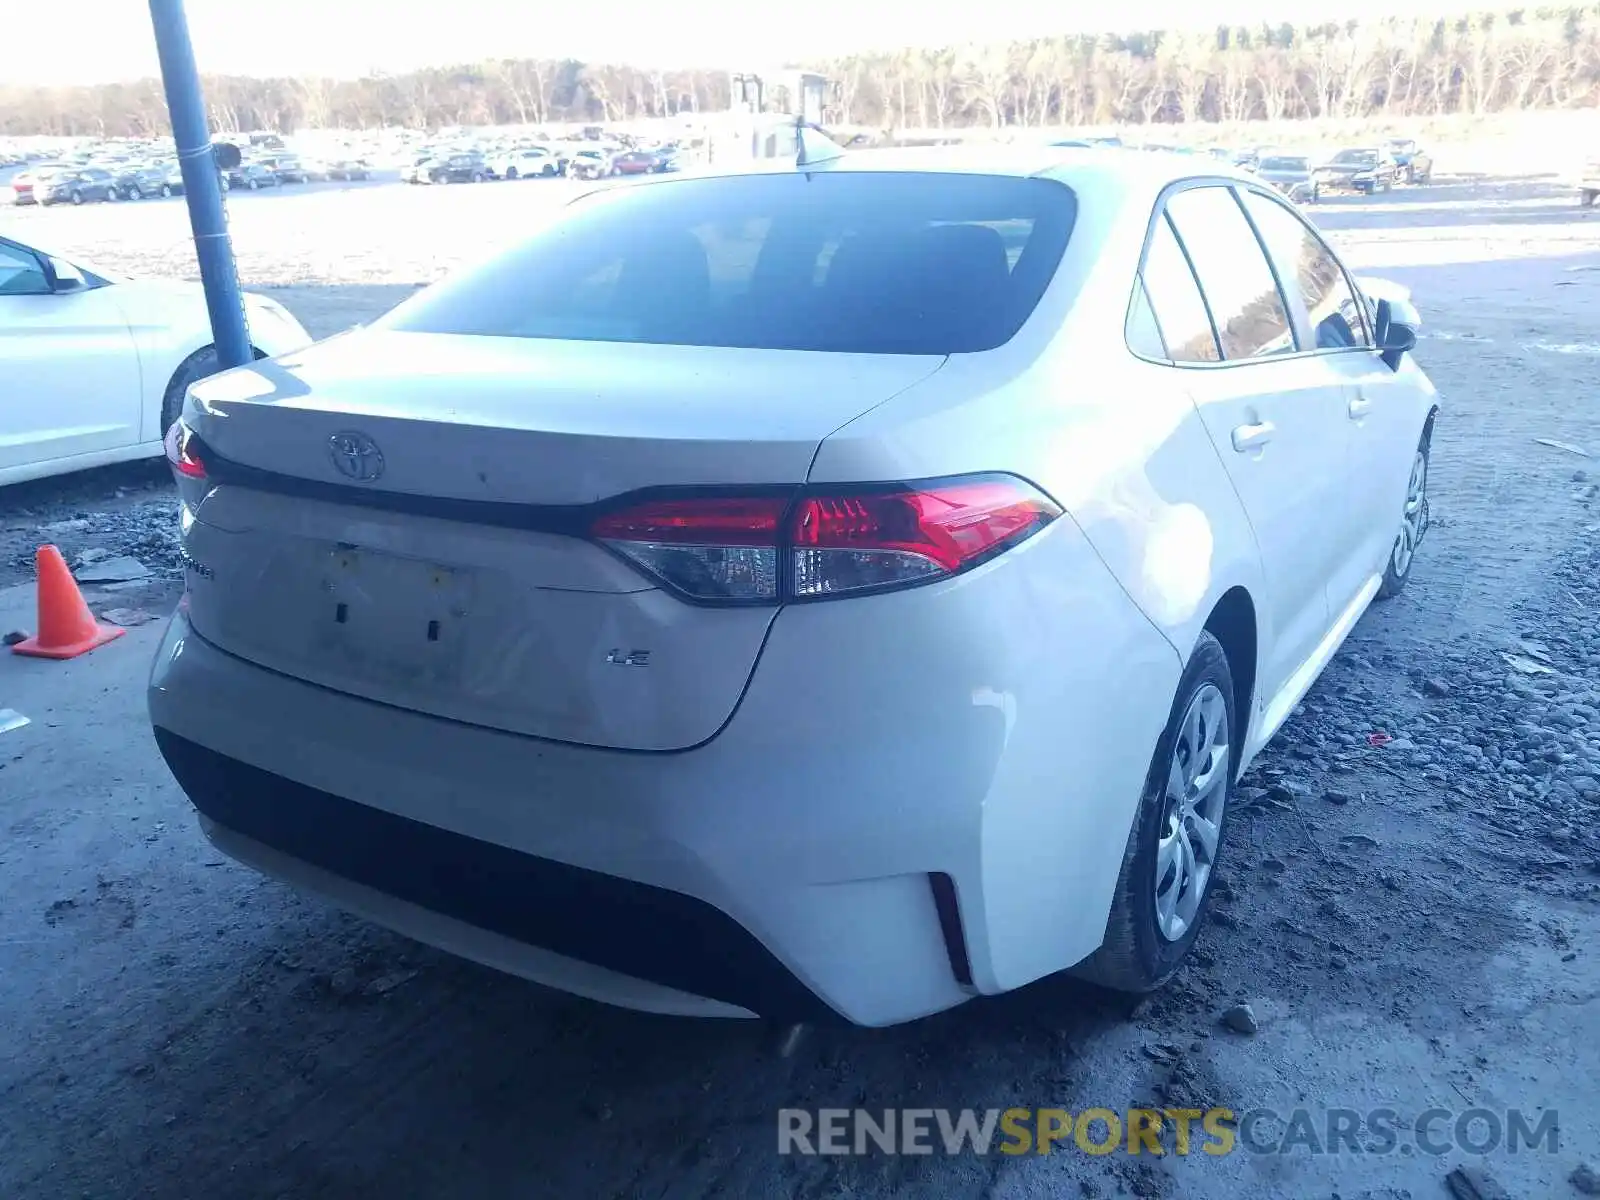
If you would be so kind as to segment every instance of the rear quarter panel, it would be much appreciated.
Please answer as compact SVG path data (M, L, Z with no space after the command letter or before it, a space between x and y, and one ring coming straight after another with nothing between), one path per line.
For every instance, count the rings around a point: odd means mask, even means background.
M1146 189L1081 191L1079 220L1061 270L1026 327L1008 344L985 354L953 356L944 368L923 383L843 427L821 445L811 473L812 481L904 479L986 470L1011 471L1036 483L1065 508L1133 602L1187 660L1217 600L1235 585L1259 596L1262 572L1254 534L1189 394L1183 369L1141 362L1125 347L1124 322L1157 186Z
M1144 363L1127 351L1122 329L1154 192L1146 196L1108 195L1101 204L1084 202L1068 256L1034 317L1008 345L984 354L954 356L936 375L847 425L822 443L810 476L814 482L924 478L978 471L1008 471L1034 482L1064 507L1072 528L1050 531L1049 544L1020 559L1015 569L1037 577L1029 626L1016 626L1016 637L1041 650L1029 685L1002 689L1020 707L1008 719L1008 737L989 777L983 808L983 895L961 898L963 917L980 925L972 932L981 985L1011 987L1079 960L1099 944L1139 793L1184 665L1218 599L1235 585L1259 595L1261 568L1253 533L1178 370ZM1067 909L1073 916L1042 929L1036 914ZM1058 791L1063 779L1085 780L1087 792ZM1077 881L1070 899L1057 890L1067 876ZM1096 815L1090 823L1073 819L1082 805ZM1052 569L1073 576L1048 585Z

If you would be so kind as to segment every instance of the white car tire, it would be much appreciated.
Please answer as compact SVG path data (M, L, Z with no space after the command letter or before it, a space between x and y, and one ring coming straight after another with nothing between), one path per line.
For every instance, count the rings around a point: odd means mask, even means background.
M1213 894L1219 853L1224 843L1243 731L1238 725L1231 666L1220 642L1207 631L1201 635L1181 677L1165 730L1159 738L1129 836L1102 945L1072 973L1094 984L1132 995L1156 991L1176 973L1201 930ZM1189 799L1193 766L1203 760L1208 766L1203 806ZM1209 850L1193 834L1195 817L1214 827ZM1162 865L1163 844L1175 846L1171 862ZM1183 796L1173 795L1174 776L1182 781ZM1170 909L1164 915L1162 895L1169 897Z
M1376 598L1384 601L1398 595L1405 587L1414 569L1417 549L1428 529L1429 513L1427 490L1431 444L1431 425L1418 447L1414 458L1401 519L1401 529L1392 548Z

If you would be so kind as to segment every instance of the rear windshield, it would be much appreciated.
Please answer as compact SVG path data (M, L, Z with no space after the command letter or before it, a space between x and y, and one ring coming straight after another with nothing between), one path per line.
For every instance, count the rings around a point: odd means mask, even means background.
M886 354L943 354L991 349L1009 340L1030 315L1061 261L1077 211L1070 189L1046 179L941 173L796 172L685 180L612 190L579 202L562 221L488 264L447 280L395 309L379 326L405 331L593 341Z
M1270 171L1290 171L1305 170L1307 166L1306 158L1290 157L1272 157L1261 160L1259 166L1261 170Z

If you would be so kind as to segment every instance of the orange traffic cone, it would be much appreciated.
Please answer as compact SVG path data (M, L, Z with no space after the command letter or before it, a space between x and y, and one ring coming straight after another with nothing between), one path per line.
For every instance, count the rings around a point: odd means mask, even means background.
M88 607L58 548L53 545L43 545L36 551L38 635L11 646L14 653L52 659L69 659L83 654L124 634L126 629L98 623Z

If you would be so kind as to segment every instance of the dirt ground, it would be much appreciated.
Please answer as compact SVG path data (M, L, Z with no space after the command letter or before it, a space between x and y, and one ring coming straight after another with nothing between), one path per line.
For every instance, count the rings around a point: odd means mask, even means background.
M1552 182L1475 179L1324 206L1316 216L1358 268L1412 285L1426 322L1418 354L1446 401L1433 450L1432 527L1409 591L1370 613L1248 780L1230 831L1220 902L1189 966L1167 990L1136 1007L1059 979L891 1031L818 1030L784 1059L757 1025L645 1017L555 995L392 936L225 862L203 841L148 736L141 689L159 624L64 666L0 659L0 702L33 718L0 742L0 1197L743 1197L1114 1197L1389 1200L1446 1196L1453 1168L1485 1170L1474 1196L1577 1197L1600 1153L1600 514L1600 218ZM1301 1135L1275 1154L1095 1155L795 1157L776 1153L779 1107L1126 1108L1146 1104L1191 1108L1395 1110L1400 1135L1393 1151L1316 1153ZM320 335L367 319L465 256L483 251L543 205L534 185L470 189L361 188L239 199L232 212L246 282L269 286ZM170 604L170 495L157 469L125 468L0 493L0 584L27 580L26 559L43 526L70 552L130 553L151 565L138 604ZM123 268L189 274L179 205L0 218L0 227ZM1557 1145L1484 1154L1484 1116L1556 1114ZM1433 1109L1480 1115L1456 1147L1420 1146L1408 1127ZM0 591L0 621L27 623L30 591ZM1253 1034L1222 1023L1236 1004L1251 1007ZM1282 1125L1254 1123L1252 1140L1272 1146Z

